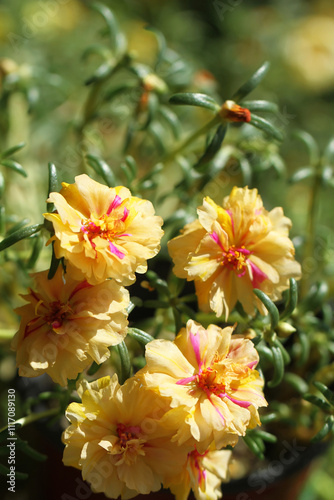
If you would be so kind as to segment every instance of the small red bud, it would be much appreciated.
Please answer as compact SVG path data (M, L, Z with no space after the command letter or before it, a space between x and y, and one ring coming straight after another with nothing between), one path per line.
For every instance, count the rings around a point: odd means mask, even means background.
M249 110L240 106L231 100L225 101L220 110L219 114L224 120L232 122L251 122L251 114Z

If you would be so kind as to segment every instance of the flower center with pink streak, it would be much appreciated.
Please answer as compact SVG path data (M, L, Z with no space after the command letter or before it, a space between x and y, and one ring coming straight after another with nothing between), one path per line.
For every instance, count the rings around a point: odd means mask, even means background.
M123 237L131 236L131 234L125 232L127 221L129 214L129 210L126 206L122 206L123 204L121 198L117 195L110 205L106 213L98 217L93 217L85 219L82 223L81 230L86 236L93 249L97 248L93 238L99 237L108 241L110 252L115 255L120 259L124 259L125 253L112 243Z
M225 391L225 385L220 383L217 379L217 371L209 367L199 371L201 372L196 376L196 382L197 386L203 390L208 393L215 394L219 395L220 393Z
M247 259L251 252L243 246L238 249L235 245L231 245L226 253L224 250L223 253L220 264L236 272L239 277L243 276L246 272L247 264Z
M210 236L220 248L222 252L219 258L220 265L236 272L237 276L241 277L245 275L247 267L247 261L252 252L250 250L246 249L244 245L238 247L235 245L228 246L228 250L225 249L217 234L214 230L210 235Z
M86 219L83 223L81 227L81 231L85 233L90 241L98 236L109 241L113 239L118 236L124 236L124 232L126 225L124 221L123 216L119 218L113 218L105 214L97 219Z
M178 385L182 385L195 384L197 388L205 392L207 397L211 402L211 396L215 395L222 399L226 398L241 407L247 408L252 404L248 401L238 400L238 389L255 377L251 367L246 366L242 366L235 363L230 364L230 366L221 366L216 370L214 367L215 362L210 366L204 367L200 362L199 372L187 378L176 381ZM192 388L191 392L195 392L196 390Z

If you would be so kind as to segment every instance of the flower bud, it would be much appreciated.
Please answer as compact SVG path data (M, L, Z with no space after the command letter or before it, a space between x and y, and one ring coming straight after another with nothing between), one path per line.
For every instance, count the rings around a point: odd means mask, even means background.
M251 113L247 108L243 108L231 100L226 100L222 106L219 112L220 117L226 121L235 122L251 122Z
M168 89L166 83L160 78L156 75L152 73L146 75L143 79L143 86L146 91L151 92L149 91L154 91L161 94L167 92Z
M296 331L296 328L295 328L289 323L282 321L281 320L278 324L277 329L278 335L281 337L286 338Z

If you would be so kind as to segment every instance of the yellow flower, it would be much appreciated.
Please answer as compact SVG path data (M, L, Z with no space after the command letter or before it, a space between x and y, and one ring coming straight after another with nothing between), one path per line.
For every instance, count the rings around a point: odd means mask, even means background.
M84 281L76 281L67 272L64 277L60 266L53 279L47 280L48 271L40 272L32 275L36 285L34 290L30 289L28 294L22 297L29 303L15 310L21 317L20 327L12 342L12 348L17 351L16 359L20 376L33 377L46 373L56 382L63 386L67 384L67 379L73 379L94 361L98 363L104 362L110 355L108 347L120 343L126 335L127 323L127 313L126 309L129 304L129 292L112 280L93 286Z
M224 199L223 207L218 206L208 197L204 198L203 205L197 209L199 219L185 226L183 233L169 242L168 249L175 264L174 273L179 277L194 281L200 309L207 312L211 310L219 316L225 314L226 320L238 300L248 314L254 314L256 306L262 314L266 314L266 309L253 293L253 287L264 291L273 301L281 298L282 291L289 287L289 278L300 278L301 268L294 258L294 247L288 236L291 225L291 220L284 216L282 208L278 207L269 212L264 209L261 198L256 189L240 188L234 187L230 195Z
M313 15L299 19L295 25L290 26L289 30L283 39L283 54L287 63L293 72L292 76L296 76L297 81L309 90L317 92L324 92L332 89L334 82L334 21L333 12L329 11L321 15Z
M154 257L160 249L159 243L163 233L161 227L163 220L159 217L154 215L154 208L150 201L134 197L127 188L121 186L114 188L110 188L91 179L86 174L76 176L74 184L63 183L63 187L59 193L51 193L48 201L54 203L57 213L50 213L44 214L45 218L53 223L55 232L54 243L55 254L58 258L65 257L78 278L82 273L90 284L97 284L108 278L113 278L125 285L129 285L135 281L135 272L144 273L147 269L147 259Z
M103 492L108 498L131 498L137 495L159 490L163 481L174 473L179 474L186 460L189 448L179 447L171 441L168 429L162 423L161 418L169 407L168 402L160 398L153 392L148 390L132 378L128 379L123 386L118 385L117 374L111 378L106 376L90 384L84 380L78 390L83 404L73 403L69 405L66 414L72 425L63 433L63 441L66 445L63 458L64 464L81 469L83 478L89 482L94 492Z
M173 438L181 445L195 438L198 451L204 452L213 440L217 449L229 444L234 445L240 436L245 434L247 428L253 428L260 423L257 408L267 404L262 393L263 381L254 367L258 364L258 354L250 340L239 338L235 339L231 338L233 327L227 327L222 329L215 325L209 325L207 330L190 319L186 327L180 331L174 342L161 339L150 342L146 347L146 366L138 374L145 384L163 397L171 398L171 409L166 415L170 426L174 419L174 426L177 430Z
M176 500L187 500L191 489L193 492L196 500L216 500L222 497L221 482L227 480L229 475L228 467L232 452L227 450L215 450L212 446L203 453L199 453L196 449L188 454L188 458L181 473L173 478L170 482L166 484L174 495Z

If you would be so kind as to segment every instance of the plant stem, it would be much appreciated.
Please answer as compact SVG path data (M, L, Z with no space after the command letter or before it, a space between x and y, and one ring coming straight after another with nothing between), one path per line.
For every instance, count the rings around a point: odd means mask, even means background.
M222 120L220 116L215 115L213 119L208 122L202 127L197 130L178 146L173 150L164 158L162 160L163 163L167 163L176 157L180 153L185 149L195 140L199 137L206 133L217 124L221 123Z
M60 407L54 408L38 413L33 413L17 420L13 423L9 424L15 426L13 425L19 424L21 428L22 427L38 420L55 415L59 412L60 408L58 408ZM2 432L8 428L8 425L7 425L0 429L0 432Z

